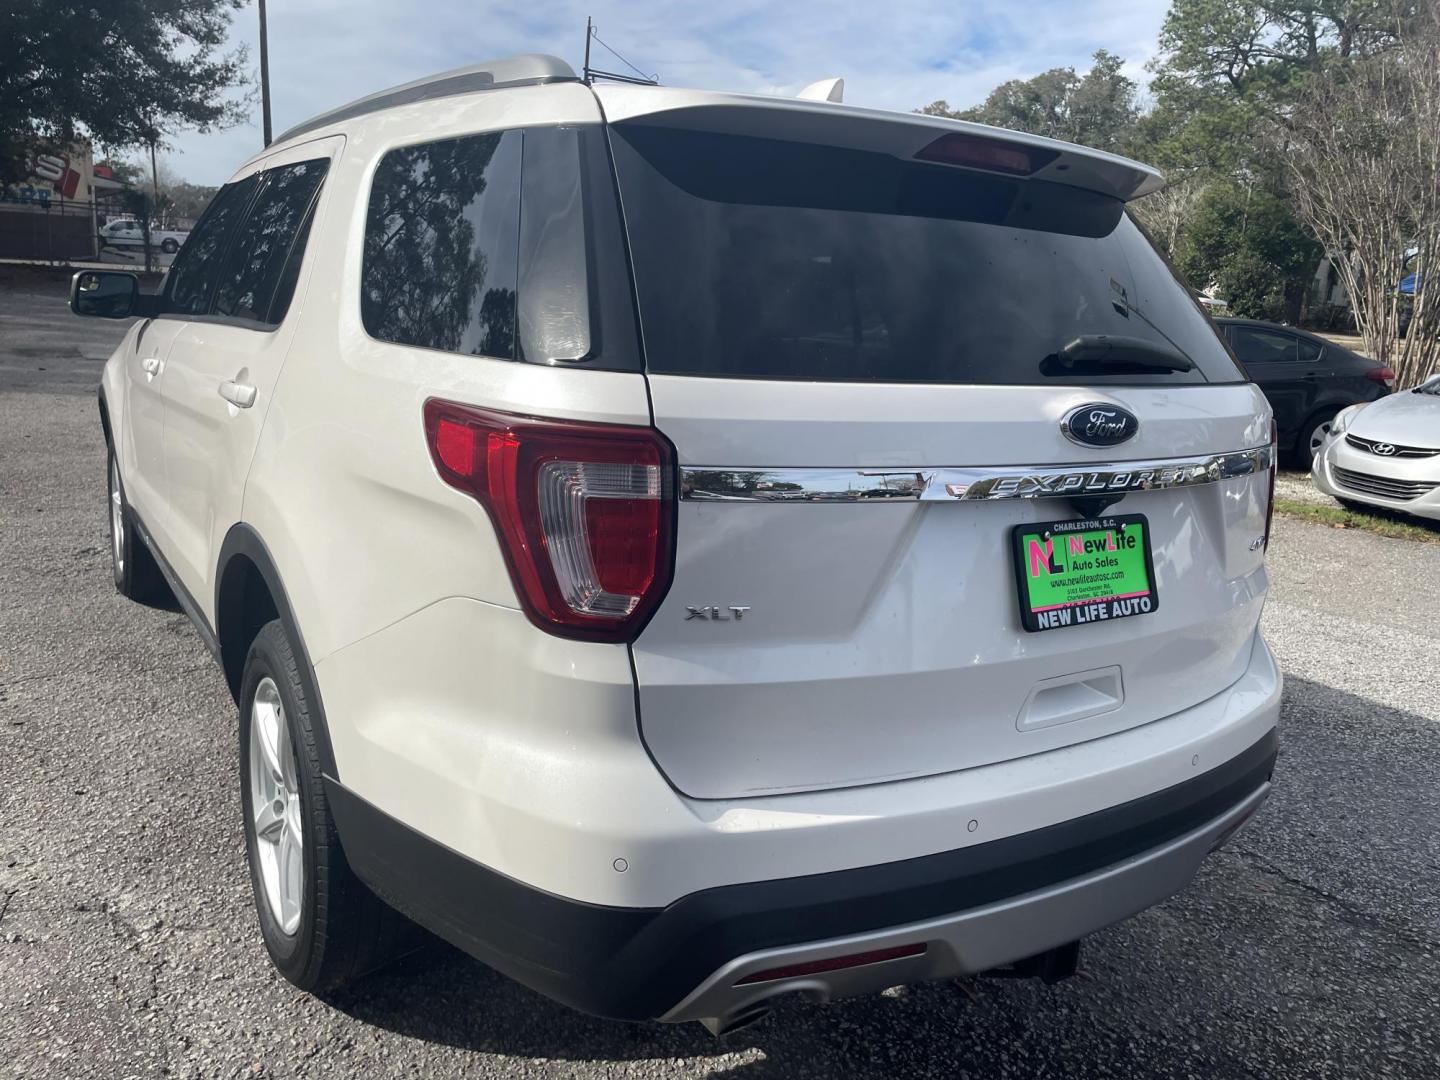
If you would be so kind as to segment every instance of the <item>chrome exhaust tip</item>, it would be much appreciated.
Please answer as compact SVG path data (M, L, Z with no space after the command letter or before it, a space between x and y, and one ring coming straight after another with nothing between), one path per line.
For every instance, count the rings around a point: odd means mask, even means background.
M724 1017L709 1017L701 1019L701 1023L714 1037L723 1037L750 1026L762 1020L770 1014L771 1006L766 1002L760 1002L741 1009Z

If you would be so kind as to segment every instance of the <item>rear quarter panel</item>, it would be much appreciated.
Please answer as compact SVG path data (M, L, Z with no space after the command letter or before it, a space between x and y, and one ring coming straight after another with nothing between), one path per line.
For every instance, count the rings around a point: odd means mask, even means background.
M422 403L431 396L505 410L600 421L649 423L649 407L643 378L640 374L566 370L395 345L370 338L362 323L359 305L363 240L370 181L380 157L389 149L453 136L537 124L599 122L598 106L584 86L561 85L486 93L391 110L346 129L347 151L328 179L332 208L313 242L316 261L299 314L300 322L254 462L242 512L272 551L315 660L445 596L466 596L510 607L517 604L492 526L481 506L440 481L430 460L422 426Z

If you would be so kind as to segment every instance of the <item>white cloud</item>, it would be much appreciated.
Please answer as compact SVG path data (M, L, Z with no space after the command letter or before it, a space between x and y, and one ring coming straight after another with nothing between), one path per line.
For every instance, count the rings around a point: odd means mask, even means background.
M895 0L884 3L775 3L771 0L650 2L611 0L533 0L520 6L488 7L469 0L429 0L424 5L375 0L272 0L268 7L273 120L275 134L319 112L373 91L450 67L516 52L551 52L581 66L586 14L593 14L601 37L666 84L758 92L792 92L812 80L844 75L847 102L908 111L942 97L957 107L976 103L999 82L1063 65L1087 66L1090 54L1102 47L1124 57L1132 77L1151 56L1168 0ZM219 183L261 144L258 101L252 124L222 133L176 135L169 161L179 174L194 182ZM251 7L237 13L234 37L249 44L258 70L256 14ZM620 62L597 53L596 65L618 67Z

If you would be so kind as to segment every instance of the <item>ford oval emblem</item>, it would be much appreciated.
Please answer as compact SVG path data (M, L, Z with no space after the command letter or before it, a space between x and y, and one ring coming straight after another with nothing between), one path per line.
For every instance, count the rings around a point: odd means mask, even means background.
M1089 403L1070 410L1063 418L1060 425L1063 434L1076 444L1100 447L1108 447L1120 444L1132 438L1138 433L1139 422L1136 416L1122 407L1101 403Z

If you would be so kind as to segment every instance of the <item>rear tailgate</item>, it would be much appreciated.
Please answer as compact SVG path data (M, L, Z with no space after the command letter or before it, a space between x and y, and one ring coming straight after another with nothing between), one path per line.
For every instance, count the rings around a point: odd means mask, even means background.
M1233 683L1244 671L1265 593L1262 550L1268 479L1264 472L1190 486L1130 493L1106 514L1144 514L1150 527L1158 607L1151 614L1036 633L1022 630L1009 534L1015 524L1079 517L1064 498L965 500L943 495L947 472L922 467L966 462L979 475L1016 475L1016 462L1084 462L1082 467L1018 469L1018 474L1085 473L1114 457L1068 445L1059 434L1059 417L1095 395L1077 390L732 383L661 376L651 379L657 422L677 446L692 481L718 471L737 484L729 498L681 497L674 585L634 649L643 737L675 786L694 797L721 797L865 783L954 770L1030 754L1134 727L1202 701ZM1171 391L1130 389L1105 395L1142 418L1141 435L1125 446L1125 458L1208 459L1215 448L1265 446L1262 407L1252 386ZM933 499L843 496L851 469L804 468L818 461L852 463L870 475L863 493L921 472L943 486ZM782 494L792 482L836 492L834 499L810 501ZM746 500L743 485L758 486L774 498ZM826 416L810 423L783 420L787 412Z
M1207 321L1111 194L911 160L937 137L929 125L902 139L909 122L861 117L850 130L828 112L824 146L791 125L782 139L752 136L760 111L689 108L612 125L612 142L632 254L656 426L674 442L682 470L674 584L633 648L643 737L662 771L686 795L711 799L862 784L964 769L1094 739L1166 716L1221 692L1244 672L1263 601L1270 416L1261 394L1243 379ZM1140 528L1154 558L1144 611L1033 632L1022 626L1013 532L1019 525L1099 517ZM1129 410L1139 427L1107 447L1062 433L1062 419L1087 403ZM1083 360L1070 342L1126 339L1129 359ZM1112 505L1069 497L1099 486Z

